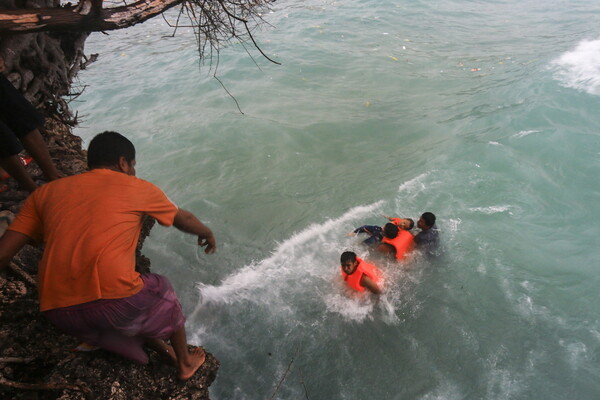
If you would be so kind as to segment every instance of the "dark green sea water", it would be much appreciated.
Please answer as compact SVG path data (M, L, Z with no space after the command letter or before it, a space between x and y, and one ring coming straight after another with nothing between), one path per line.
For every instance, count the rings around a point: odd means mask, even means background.
M138 147L138 175L161 186L178 205L194 212L215 231L220 248L217 255L207 256L196 250L194 238L157 226L145 247L156 271L170 276L187 311L190 340L205 347L223 362L210 394L217 400L270 398L284 375L275 399L600 399L600 216L600 3L593 1L382 1L283 0L264 18L272 25L255 34L264 52L284 65L274 66L249 47L258 67L238 43L222 51L216 73L242 107L243 115L206 66L199 67L194 35L184 28L168 39L171 30L159 17L135 28L89 38L87 52L100 52L100 59L79 75L86 88L75 107L85 120L76 133L88 141L97 132L114 129L130 137ZM417 253L403 266L379 261L386 275L386 292L378 303L348 294L339 277L339 253L351 248L367 259L379 260L345 233L364 223L383 224L382 214L418 217L424 210L436 213L446 254L434 262Z

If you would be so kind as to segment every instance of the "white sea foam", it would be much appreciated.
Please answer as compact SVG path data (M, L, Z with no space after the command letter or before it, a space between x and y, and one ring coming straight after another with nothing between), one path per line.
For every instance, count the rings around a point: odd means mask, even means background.
M325 279L334 273L323 266L323 252L334 253L338 256L339 247L344 247L338 238L342 236L344 226L352 221L373 213L384 202L380 201L370 205L360 206L353 208L337 219L330 219L321 224L313 224L278 245L270 257L260 261L243 267L228 277L219 285L198 285L201 299L193 314L195 314L205 305L209 303L217 303L228 304L239 301L254 301L272 305L279 298L286 297L293 289L292 285L298 281L299 277L315 276L319 279ZM323 246L316 246L317 241L320 244L334 242L339 245Z
M398 191L399 192L414 191L414 189L423 189L423 191L426 187L425 182L425 178L430 174L428 173L424 173L420 175L419 175L414 178L403 183L399 186Z
M598 341L600 342L600 331L599 331L596 329L590 329L590 331L589 331L594 338Z
M551 65L555 70L554 77L558 80L566 87L577 89L595 95L600 95L600 39L596 40L586 40L582 41L576 46L574 50L566 52L552 62Z
M525 131L521 131L511 136L515 137L519 137L518 138L527 136L534 133L538 133L541 131L535 130L523 130Z
M340 293L326 295L324 298L328 311L340 314L341 315L350 320L359 321L363 321L368 316L372 314L374 303L368 299L368 297L364 296L352 298Z
M450 232L457 232L458 228L461 223L462 222L460 218L454 218L456 219L449 218L444 224L445 229Z
M564 348L567 353L567 358L573 369L578 369L583 363L587 358L587 347L584 343L578 342L572 342L568 343L567 340L559 339L559 344Z
M419 175L399 185L398 190L398 194L395 200L395 203L393 213L400 216L410 216L412 211L414 216L414 210L407 209L407 204L417 204L421 195L428 190L431 190L431 186L433 183L428 179L432 173L437 172L434 170Z
M458 385L450 380L446 380L441 382L432 392L422 395L418 400L445 400L464 399L465 395L461 391Z
M501 205L497 206L481 207L470 208L470 211L479 212L486 214L492 214L505 212L510 210L511 208L510 206L506 205Z

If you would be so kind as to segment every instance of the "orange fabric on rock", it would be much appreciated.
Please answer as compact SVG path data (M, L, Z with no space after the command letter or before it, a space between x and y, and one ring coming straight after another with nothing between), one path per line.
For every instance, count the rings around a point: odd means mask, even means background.
M41 311L70 306L101 299L114 299L128 297L140 291L144 284L135 269L135 252L140 232L143 215L150 215L163 225L168 226L172 225L178 209L159 188L151 183L123 173L105 169L95 169L86 173L53 181L35 190L29 197L9 229L26 235L38 242L44 242L45 246L38 273L40 305Z

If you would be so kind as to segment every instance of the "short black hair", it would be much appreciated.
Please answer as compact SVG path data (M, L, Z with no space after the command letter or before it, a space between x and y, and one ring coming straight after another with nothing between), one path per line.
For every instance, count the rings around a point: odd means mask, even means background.
M414 227L415 223L413 219L409 218L406 219L410 222L409 223L408 230L410 230Z
M433 227L436 221L436 217L433 213L429 212L424 212L421 217L425 223L429 228Z
M388 223L384 226L383 231L384 235L386 238L393 239L397 237L399 231L397 226L392 223Z
M355 253L350 251L346 251L342 253L340 261L342 265L343 264L349 261L352 262L353 262L357 261L357 257Z
M89 169L104 167L109 167L118 165L120 157L124 157L129 164L135 159L135 147L131 141L119 133L111 131L105 131L95 136L89 144L87 157Z

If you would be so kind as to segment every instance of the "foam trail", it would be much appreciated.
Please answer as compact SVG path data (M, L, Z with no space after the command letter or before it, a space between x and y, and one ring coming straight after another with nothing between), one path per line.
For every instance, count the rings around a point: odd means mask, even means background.
M417 176L414 178L402 183L399 187L398 190L399 193L406 192L410 190L414 193L419 191L414 190L415 186L419 186L420 190L425 190L426 186L424 180L429 176L430 172L426 172Z
M264 301L272 301L274 296L278 295L273 291L282 290L281 286L287 280L291 280L300 273L318 275L322 269L314 260L317 255L329 250L316 248L319 246L305 247L315 241L326 242L327 236L332 236L333 240L339 237L339 227L361 217L371 214L382 205L384 201L379 201L370 205L354 207L337 219L330 219L321 224L313 224L278 245L271 256L255 264L247 265L232 275L224 279L220 286L198 284L201 299L192 317L207 303L223 303L227 304L241 300L257 301L264 297ZM296 262L303 265L303 269L289 267L290 260L297 260ZM265 295L264 288L270 286L271 293ZM310 252L309 248L314 248L314 255Z
M538 130L524 130L512 135L513 137L517 137L519 138L527 136L531 134L537 133L541 132Z
M426 180L436 170L432 170L421 174L399 185L398 190L398 195L395 200L395 210L396 215L405 216L405 217L411 214L407 208L407 204L416 204L420 202L416 199L427 190L427 185L431 183Z
M556 69L554 77L558 80L565 86L586 92L593 95L600 95L600 40L595 40L591 41L585 40L579 43L573 51L566 52L550 63Z
M470 208L471 211L484 213L485 214L489 214L502 213L508 211L510 211L511 207L512 206L506 205L497 205L499 206L479 207Z

